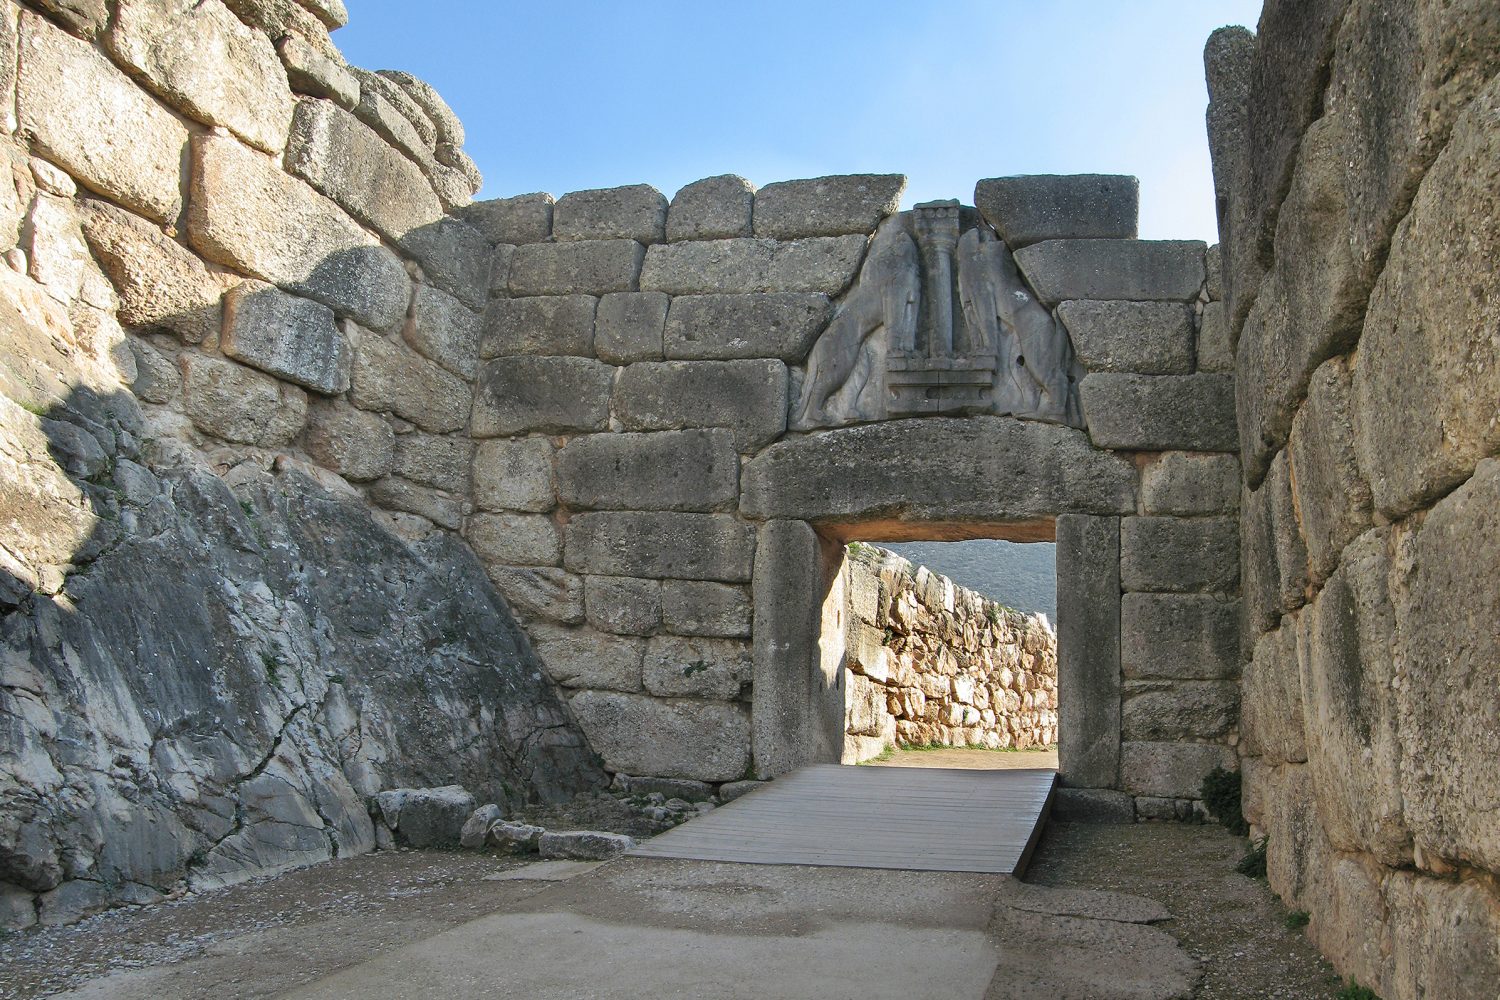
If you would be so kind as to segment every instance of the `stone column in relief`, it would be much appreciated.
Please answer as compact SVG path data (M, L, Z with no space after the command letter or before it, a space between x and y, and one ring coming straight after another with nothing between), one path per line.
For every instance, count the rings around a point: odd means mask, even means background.
M933 358L948 358L954 352L954 319L953 300L954 278L954 252L959 239L959 206L956 200L923 203L915 206L911 218L924 266L924 296L926 307L922 329L927 356Z
M1071 787L1118 788L1121 746L1120 621L1120 519L1113 517L1062 515L1056 521L1056 572L1058 625L1059 768L1063 783Z

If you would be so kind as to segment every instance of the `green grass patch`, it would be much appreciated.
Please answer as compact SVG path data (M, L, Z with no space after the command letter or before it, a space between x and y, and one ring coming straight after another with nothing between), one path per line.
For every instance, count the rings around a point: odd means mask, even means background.
M1246 853L1235 866L1237 872L1248 877L1264 880L1267 876L1267 853L1268 838L1263 837L1251 843Z
M1201 797L1208 812L1232 833L1238 836L1246 836L1249 832L1249 825L1243 818L1241 801L1242 797L1241 773L1216 767L1204 777L1201 789Z
M1337 1000L1382 1000L1373 990L1358 984L1352 978L1335 996Z
M1310 914L1306 911L1299 910L1288 913L1284 919L1284 924L1288 930L1300 930L1306 927L1310 921Z

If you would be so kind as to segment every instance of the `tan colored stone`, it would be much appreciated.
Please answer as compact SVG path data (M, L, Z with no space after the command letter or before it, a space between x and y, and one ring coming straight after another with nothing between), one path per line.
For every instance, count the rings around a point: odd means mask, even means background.
M581 624L584 620L582 578L553 567L506 566L496 564L486 566L489 577L515 613L524 620L542 619L565 624Z
M402 343L362 330L356 340L349 399L361 408L381 412L393 412L434 434L460 430L467 423L471 392L467 384L438 365L412 351Z
M306 416L307 398L303 391L238 364L196 354L185 354L181 357L184 409L190 420L203 432L231 442L270 447L287 444L301 431Z
M632 692L641 691L642 661L645 645L642 639L599 632L586 627L577 628L538 623L527 627L533 646L553 680L567 687Z
M464 535L481 558L487 562L520 565L555 566L561 562L562 539L557 527L548 516L537 514L481 513L470 517Z
M571 698L570 706L591 745L604 758L606 769L629 774L681 778L715 782L742 778L750 766L750 713L741 705L697 700L663 700L624 693L585 691Z
M514 440L491 440L479 442L475 452L473 470L475 502L481 510L515 510L541 512L552 510L556 505L553 465L554 448L545 438L533 437Z
M585 581L585 612L589 624L598 629L614 633L636 635L650 635L662 624L662 580L606 576L588 576Z
M340 400L314 400L309 409L309 419L303 439L303 447L314 460L350 480L359 481L373 480L386 474L392 467L394 451L394 436L387 421L378 415L366 413Z
M748 688L752 670L750 643L731 639L670 636L657 636L648 640L643 665L643 682L648 693L661 697L695 697L734 701Z
M413 431L397 436L394 443L393 470L396 474L409 480L456 494L467 493L474 447L472 442L461 436L437 436Z

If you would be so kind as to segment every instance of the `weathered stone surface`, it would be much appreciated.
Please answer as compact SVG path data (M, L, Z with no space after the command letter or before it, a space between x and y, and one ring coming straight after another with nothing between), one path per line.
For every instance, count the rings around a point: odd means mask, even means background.
M552 679L568 687L638 692L642 685L642 665L645 643L643 639L600 632L586 627L562 627L536 622L527 628L534 647Z
M1297 646L1299 626L1296 616L1283 621L1280 628L1263 636L1255 643L1253 657L1243 668L1240 728L1244 753L1262 757L1269 763L1302 762L1307 760L1301 673Z
M680 189L672 198L667 218L666 237L668 241L725 239L750 236L754 189L750 181L736 175L720 175L695 182Z
M859 234L839 237L807 238L777 244L772 255L766 279L766 290L773 292L814 292L833 296L842 293L850 284L858 272L865 255L868 240Z
M1294 419L1289 443L1292 477L1301 532L1306 544L1309 582L1322 583L1334 569L1345 546L1371 525L1371 492L1360 471L1355 453L1350 394L1350 373L1343 358L1326 361L1313 375L1307 399Z
M861 235L804 239L783 242L765 239L728 239L677 243L654 246L647 251L640 278L641 288L675 295L742 294L765 292L815 292L834 296L844 290L854 278L864 257L867 240Z
M343 63L295 34L289 34L280 38L276 44L289 84L295 92L330 100L347 109L352 109L359 101L359 82Z
M642 244L660 243L664 240L668 206L667 199L651 185L640 185L572 192L559 199L553 208L552 236L559 241L596 240L633 240Z
M1069 787L1057 789L1050 817L1059 822L1106 824L1126 824L1135 822L1135 806L1133 797L1128 793L1106 789Z
M751 634L752 610L749 594L744 588L702 581L668 580L662 585L661 602L661 620L666 629L679 635L694 635L739 638L748 638Z
M188 140L188 130L94 48L56 28L34 13L23 12L20 24L20 66L17 87L20 126L39 152L65 169L82 184L160 223L175 221L182 207L180 187L182 151Z
M543 242L551 236L554 205L554 200L550 194L534 193L507 198L487 200L473 203L458 210L458 216L480 231L490 243L514 245Z
M107 0L37 0L32 6L39 8L51 18L74 34L92 41L107 28L110 16L110 10Z
M697 427L727 427L735 433L736 445L741 453L753 452L774 440L786 430L788 374L784 362L771 360L640 363L630 365L621 372L613 397L614 414L629 430L664 430Z
M1218 739L1224 737L1237 721L1239 712L1239 685L1234 680L1133 680L1125 682L1122 693L1122 739L1129 740Z
M518 246L511 261L508 286L511 294L518 296L583 293L592 295L637 290L645 250L641 244L631 240L618 239L551 244L531 244Z
M393 471L404 478L457 494L467 492L471 461L474 449L472 443L463 437L436 436L414 431L409 431L396 437L394 445Z
M565 567L574 572L608 575L711 580L733 583L749 581L755 546L755 529L728 515L655 512L628 513L602 512L581 514L572 519L566 536Z
M518 565L554 566L560 564L562 552L562 536L552 519L541 514L495 513L478 513L469 518L464 535L485 562Z
M1260 490L1242 492L1240 528L1242 577L1242 653L1247 658L1258 636L1274 627L1283 611L1280 586L1281 573L1278 567L1277 532L1286 530L1285 511L1279 503L1273 504L1273 490L1263 484ZM1273 505L1279 512L1273 517Z
M832 306L824 294L774 293L751 295L682 295L673 299L665 321L663 341L667 358L689 360L775 357L792 363L802 359L832 314Z
M752 661L750 643L732 639L670 636L656 636L647 641L643 667L643 679L647 693L663 697L691 697L726 700L735 700L745 693L751 681Z
M1407 818L1421 855L1500 871L1500 831L1489 819L1500 796L1500 773L1487 765L1500 751L1500 704L1493 696L1494 665L1500 661L1500 641L1493 624L1500 619L1500 596L1492 583L1495 552L1500 551L1500 459L1480 462L1473 478L1434 506L1407 551L1398 556L1398 582L1392 586L1396 615L1396 661L1401 667L1396 697L1401 750L1401 792Z
M420 110L435 130L435 143L460 147L464 145L466 137L462 123L446 102L430 84L409 73L393 70L378 70L377 75L400 88Z
M1298 522L1290 467L1285 453L1281 452L1273 462L1264 483L1265 500L1269 505L1275 547L1276 593L1282 611L1292 611L1302 606L1306 599L1308 586L1308 561L1307 552Z
M392 412L430 432L443 434L465 427L470 406L470 390L468 384L433 362L410 350L405 344L362 330L356 340L349 399L363 409L382 412Z
M654 633L662 621L662 584L661 580L624 577L590 576L585 579L585 609L587 620L594 628L613 633L632 635L648 635Z
M548 831L541 834L538 843L538 851L543 859L567 859L587 861L603 861L622 855L635 846L635 841L627 835L607 832L589 831Z
M482 321L480 316L451 295L429 285L416 285L410 319L402 330L403 339L416 351L460 376L473 377L477 369Z
M390 329L407 311L411 285L401 262L349 219L336 205L280 170L276 163L228 138L201 135L193 141L193 174L187 228L190 244L207 258L318 300L372 329Z
M1137 232L1139 182L1134 176L1081 174L1077 175L1026 175L979 180L974 193L974 205L1013 251L1044 240L1091 238L1135 239Z
M394 240L421 226L435 222L444 212L421 170L354 115L329 101L306 98L298 99L285 159L286 167L349 211L352 215Z
M202 355L185 354L181 357L184 411L196 426L204 432L228 441L270 447L286 444L300 432L306 415L307 398L304 392L241 365Z
M739 462L731 432L724 429L702 429L651 433L618 433L578 436L559 451L556 466L559 497L565 505L575 509L708 511L732 508L738 496Z
M341 331L336 327L333 310L319 303L283 293L271 285L246 280L231 290L225 299L221 348L227 356L322 394L336 394L349 389L352 352Z
M491 826L487 833L487 845L507 853L516 854L533 853L537 851L540 839L547 831L542 827L529 824L502 821Z
M422 163L431 159L430 155L436 140L436 128L417 105L399 87L375 73L355 67L350 68L360 83L360 99L354 110L359 117L415 162Z
M291 33L331 53L337 52L327 34L339 16L340 0L309 0L305 4L298 0L224 0L225 4L247 24L275 40Z
M1086 376L1079 389L1092 441L1097 447L1128 450L1230 452L1238 448L1235 414L1235 381L1232 376L1207 374L1165 376L1101 373Z
M667 701L623 693L584 691L572 698L570 705L591 746L604 758L606 769L628 773L713 781L733 780L744 775L750 764L750 714L741 706L719 702L684 700Z
M745 466L741 509L751 517L812 519L872 517L916 521L1015 521L1067 513L1121 514L1135 510L1135 469L1128 460L1090 448L1081 431L1056 425L994 417L903 419L779 442Z
M394 461L394 435L387 421L380 416L364 412L338 400L313 400L309 408L307 425L302 444L309 455L320 464L353 481L366 481L378 478L390 471Z
M611 293L599 299L593 330L593 349L600 359L616 365L646 360L661 360L663 356L663 332L671 299L664 293L647 291L635 293Z
M545 438L534 437L517 440L492 440L479 442L476 448L473 465L474 497L476 505L483 510L551 511L556 505L553 465L553 447Z
M419 263L425 280L452 294L474 310L484 309L491 280L491 269L497 259L492 247L478 230L459 219L446 215L435 222L412 229L397 240L399 247Z
M747 779L742 781L726 782L719 786L719 797L722 803L727 803L765 786L766 782L759 780Z
M1255 35L1243 27L1223 27L1213 32L1205 45L1204 61L1210 101L1206 116L1207 136L1211 155L1221 243L1222 290L1231 341L1237 336L1265 269L1253 216L1257 208L1250 201L1249 92L1256 45Z
M414 848L451 848L459 845L463 827L474 810L474 796L459 784L433 788L404 788L381 792L375 797L381 819L396 835L399 842Z
M386 509L415 515L449 530L455 531L462 527L464 508L462 500L445 492L416 484L397 476L387 476L370 484L369 497L373 504Z
M1232 768L1235 762L1233 751L1221 744L1166 742L1127 742L1121 745L1121 779L1125 790L1133 794L1177 798L1200 798L1203 778L1215 767Z
M1147 514L1175 514L1186 515L1231 513L1238 509L1240 489L1240 466L1233 455L1180 452L1165 452L1142 469L1141 492L1142 511Z
M1231 334L1225 304L1221 302L1208 302L1203 305L1197 337L1197 369L1204 372L1233 372L1235 365L1235 342Z
M1204 282L1204 244L1196 241L1079 240L1050 240L1016 251L1015 260L1040 299L1053 304L1067 299L1124 300L1144 301L1161 300L1189 301L1196 298Z
M582 578L553 567L520 567L489 565L486 569L490 578L512 609L523 619L530 620L539 618L566 624L578 624L584 622Z
M1495 270L1484 263L1500 253L1500 81L1492 81L1459 119L1448 145L1431 168L1392 243L1389 259L1371 297L1354 373L1356 450L1371 487L1376 509L1393 518L1411 512L1465 480L1480 459L1500 452L1500 422L1495 419L1493 401L1500 393L1500 343L1494 335L1500 316Z
M1239 669L1238 601L1219 595L1195 594L1126 593L1121 597L1120 626L1120 664L1124 677L1131 679L1225 679L1235 677Z
M220 2L196 0L149 0L121 4L105 42L112 55L171 105L208 124L223 126L266 153L281 153L292 117L293 100L285 73L269 37L245 25Z
M831 236L873 232L882 217L897 211L907 180L903 175L843 175L773 183L762 188L754 195L753 228L756 236L786 239L809 236Z
M1066 326L1079 361L1091 372L1125 372L1155 375L1192 373L1194 365L1194 337L1192 308L1188 304L1171 302L1065 301L1058 307L1058 315Z
M1382 911L1392 914L1390 976L1382 996L1483 997L1500 974L1500 904L1494 889L1481 878L1457 883L1396 871L1385 880Z
M486 311L480 349L481 357L529 354L590 357L594 354L595 316L598 299L588 294L494 299Z
M1238 526L1235 518L1221 517L1186 519L1171 517L1127 517L1121 523L1121 582L1125 591L1164 592L1233 592L1239 579Z
M608 422L610 395L615 368L586 358L517 356L487 361L480 370L475 394L471 430L475 437L494 437L536 431L562 433L604 430Z
M132 337L128 343L135 360L137 377L131 382L131 390L139 399L147 402L164 403L174 399L181 389L181 375L174 361L140 338Z
M25 221L26 239L26 272L60 303L70 304L79 296L90 267L88 246L82 234L77 214L68 199L39 194L33 200Z
M1120 523L1119 518L1065 515L1056 520L1058 617L1058 687L1072 693L1058 702L1059 769L1063 783L1076 788L1118 788L1120 773L1120 686L1121 682Z
M113 284L119 299L118 317L122 323L145 330L167 330L189 343L198 343L221 327L220 302L222 287L197 257L142 219L105 202L86 199L80 206L82 230L95 256Z
M461 829L459 843L462 848L473 850L481 848L485 845L490 827L503 818L503 813L498 805L491 803L477 807Z

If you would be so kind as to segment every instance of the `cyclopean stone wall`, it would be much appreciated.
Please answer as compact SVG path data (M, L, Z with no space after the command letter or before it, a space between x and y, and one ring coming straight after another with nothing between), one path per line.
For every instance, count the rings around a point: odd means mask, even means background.
M1057 732L1057 636L1044 614L1027 615L997 603L882 548L855 543L848 546L844 569L834 587L844 592L842 615L831 625L842 629L846 679L845 740L841 763L860 763L894 746L980 746L992 749L1035 749L1054 745ZM834 637L825 621L825 651Z
M1388 999L1491 996L1500 980L1500 770L1500 631L1500 421L1500 344L1496 263L1500 252L1500 17L1491 3L1268 2L1257 33L1224 28L1208 41L1209 129L1218 193L1226 294L1219 321L1238 358L1237 411L1244 470L1242 530L1243 808L1257 835L1267 836L1270 883L1291 907L1311 913L1310 933L1339 970Z

